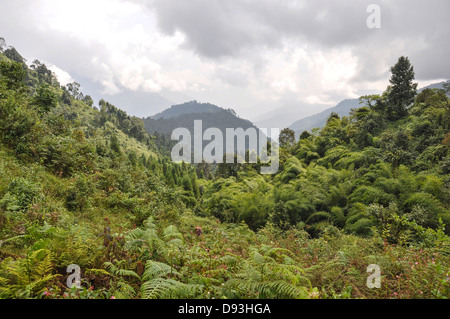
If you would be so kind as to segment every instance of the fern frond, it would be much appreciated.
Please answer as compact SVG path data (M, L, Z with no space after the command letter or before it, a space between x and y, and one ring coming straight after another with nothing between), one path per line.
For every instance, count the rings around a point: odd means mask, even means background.
M238 265L240 261L240 259L239 257L235 255L228 254L221 257L220 256L219 262L229 267L234 267Z
M176 238L169 240L167 243L167 245L172 246L178 246L178 247L183 245L183 241L182 240L178 238Z
M175 226L171 225L167 227L166 227L163 232L163 237L165 241L168 241L172 239L178 239L182 240L183 238L182 234L181 234Z
M105 261L104 266L109 273L116 276L122 276L120 277L127 276L134 277L140 280L141 279L139 275L135 272L134 271L121 268L119 268L120 266L120 262L117 266L110 262L106 262Z
M148 260L146 263L145 270L142 276L142 280L145 281L151 280L156 278L160 278L165 276L169 274L179 274L173 268L166 264L165 263Z
M141 289L142 298L147 299L184 299L193 298L200 294L203 289L202 285L189 284L185 284L172 279L155 278L142 284Z
M88 269L84 272L87 274L102 275L110 275L112 274L104 269L97 269L91 268L93 269Z
M305 299L309 297L308 290L304 287L298 287L284 281L262 282L255 282L236 279L232 279L226 283L226 289L229 289L236 294L232 297L243 298L248 297L266 299L280 298L283 299Z
M42 291L49 282L62 275L56 274L52 274L53 270L51 251L44 249L34 251L29 251L25 257L15 260L9 257L4 260L1 265L0 272L4 274L0 279L0 296L8 298L30 298L35 296Z

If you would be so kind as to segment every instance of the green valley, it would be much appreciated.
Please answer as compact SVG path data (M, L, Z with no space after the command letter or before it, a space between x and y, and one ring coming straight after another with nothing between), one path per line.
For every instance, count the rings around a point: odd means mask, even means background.
M431 299L450 298L450 123L449 84L442 89L426 89L417 94L408 60L402 56L392 70L391 85L381 94L360 97L361 105L345 117L332 112L323 128L301 133L299 140L289 128L282 131L280 137L280 169L276 175L260 175L259 164L221 163L217 165L174 163L170 158L171 141L163 134L155 136L152 124L162 120L137 118L102 99L96 107L77 82L62 86L46 65L36 60L29 66L13 47L5 47L0 54L0 298L77 299L199 298L204 299L251 298L276 299L422 298ZM381 268L380 288L369 288L367 267L374 264ZM81 286L69 288L67 267L73 264L80 266Z

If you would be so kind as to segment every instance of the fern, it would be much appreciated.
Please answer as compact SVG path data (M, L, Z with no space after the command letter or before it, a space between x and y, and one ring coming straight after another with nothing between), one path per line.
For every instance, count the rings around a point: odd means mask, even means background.
M164 229L163 233L163 237L165 241L169 241L175 239L183 240L183 236L182 235L175 226L171 225Z
M123 277L125 276L137 278L139 280L141 279L139 275L136 272L122 268L124 261L119 261L116 266L114 264L110 262L105 262L104 264L104 268L105 266L107 272L115 276L119 276Z
M308 289L305 287L298 287L284 281L260 282L245 281L237 279L228 280L226 287L230 298L251 298L272 299L276 298L285 299L305 299L309 297Z
M23 258L14 261L11 257L6 258L2 263L0 267L0 298L29 298L36 297L46 288L45 286L60 275L56 274L52 274L53 270L52 256L49 250L42 249L34 251L31 251Z
M328 221L331 219L331 215L329 213L325 212L317 212L313 214L309 216L309 217L306 221L307 224L313 224L317 223L321 221Z
M164 263L150 260L148 261L147 261L144 273L142 277L143 281L148 280L165 276L169 274L177 274L177 273L173 268L166 264Z
M243 262L241 271L225 284L224 290L226 295L232 298L306 298L309 296L308 291L312 288L309 279L304 276L304 270L297 266L291 256L294 257L290 250L264 245L259 250L253 249L250 253L250 257Z
M203 285L193 284L186 284L170 278L162 278L171 275L179 275L179 273L173 270L169 265L159 262L151 260L147 261L144 273L142 277L143 283L141 286L141 292L142 298L149 299L159 299L182 298L191 298L200 294L203 289Z
M159 237L157 233L157 229L153 221L152 216L144 222L144 229L140 228L135 229L130 231L125 237L126 243L126 248L132 251L137 251L143 254L146 250L152 254L155 252L163 253L165 249L163 241Z
M185 284L172 279L155 278L155 279L145 282L141 287L142 297L146 299L185 299L194 297L198 295L202 292L203 286L201 285Z

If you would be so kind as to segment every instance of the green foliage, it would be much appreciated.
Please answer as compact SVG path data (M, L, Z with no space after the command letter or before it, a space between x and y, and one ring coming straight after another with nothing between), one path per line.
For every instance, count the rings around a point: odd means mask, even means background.
M45 286L59 275L52 274L53 267L52 262L51 252L43 249L33 251L29 251L25 258L17 260L9 257L2 261L0 268L0 298L30 298L35 297L45 290Z
M11 181L11 182L8 186L4 195L0 200L0 205L8 215L6 216L13 216L17 213L23 213L27 211L34 202L38 199L41 192L41 186L27 180L23 178L19 177Z
M284 148L288 148L292 147L295 143L295 133L293 130L286 128L282 130L281 130L279 138L280 147Z
M37 90L36 95L33 100L33 103L38 107L39 111L43 112L47 112L56 107L57 105L57 99L56 95L50 88L48 84L47 84L40 86Z
M410 63L408 58L403 56L399 58L397 63L391 69L392 75L389 82L392 84L388 99L390 104L388 109L390 119L397 119L406 115L406 109L414 100L415 94L416 96L417 83L411 83L414 79L414 68Z
M188 284L180 282L172 278L178 275L178 272L174 271L171 267L166 264L149 260L146 264L145 270L142 278L143 282L141 288L142 299L177 299L181 298L183 299L194 298L200 294L201 294L203 288L202 285L194 284Z
M229 280L224 288L228 297L233 298L256 298L269 299L273 298L294 299L304 299L309 298L310 281L304 276L304 272L300 267L296 266L290 256L292 253L288 250L263 246L261 251L253 250L249 259L246 260L242 268L241 272L237 274L236 279Z
M89 199L93 192L93 186L84 176L80 176L76 181L73 187L69 189L66 200L66 207L71 211L81 210L86 209L89 205Z
M436 226L437 216L445 211L444 206L443 208L437 199L430 194L426 193L413 193L405 202L406 208L410 211L421 209L424 211L418 220L421 224L430 227Z
M18 62L12 61L11 62L5 61L0 61L0 82L5 84L6 89L12 90L16 90L23 86L23 82L26 76L26 72L23 68L22 64Z
M118 139L116 135L111 135L110 140L110 144L111 150L115 152L120 155L121 153L121 148Z
M449 101L443 90L425 90L411 101L414 87L398 77L404 70L411 79L412 68L393 68L393 86L380 95L362 97L363 107L353 110L349 118L332 114L323 129L303 133L297 143L286 130L280 154L280 171L273 175L260 175L258 164L227 163L223 165L174 163L166 155L172 144L167 135L148 136L141 119L130 116L104 100L99 101L100 111L94 108L92 98L82 93L78 82L61 87L47 67L36 59L29 69L18 52L0 43L0 278L0 298L284 298L449 298L449 205ZM82 268L82 288L65 289L66 267L74 263ZM383 273L381 290L366 288L367 264L379 264ZM147 131L154 131L164 120L146 120ZM225 110L220 116L236 118L232 111Z

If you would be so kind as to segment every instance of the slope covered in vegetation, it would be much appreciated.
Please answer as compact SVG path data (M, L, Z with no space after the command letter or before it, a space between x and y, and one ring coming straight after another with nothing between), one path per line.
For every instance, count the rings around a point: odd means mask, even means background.
M257 165L219 164L217 170L205 163L195 166L172 163L158 148L158 140L146 133L143 122L102 100L96 110L91 98L80 92L76 82L62 87L44 65L36 61L29 68L14 48L2 48L0 61L0 298L449 298L449 224L449 101L443 92L430 90L420 94L405 114L402 109L393 110L387 95L367 97L367 105L347 117L331 116L322 131L302 134L300 141L284 140L280 153L281 169L275 176L260 175ZM367 288L368 264L379 264L382 273L381 288ZM81 270L81 289L67 287L67 266L77 264Z

